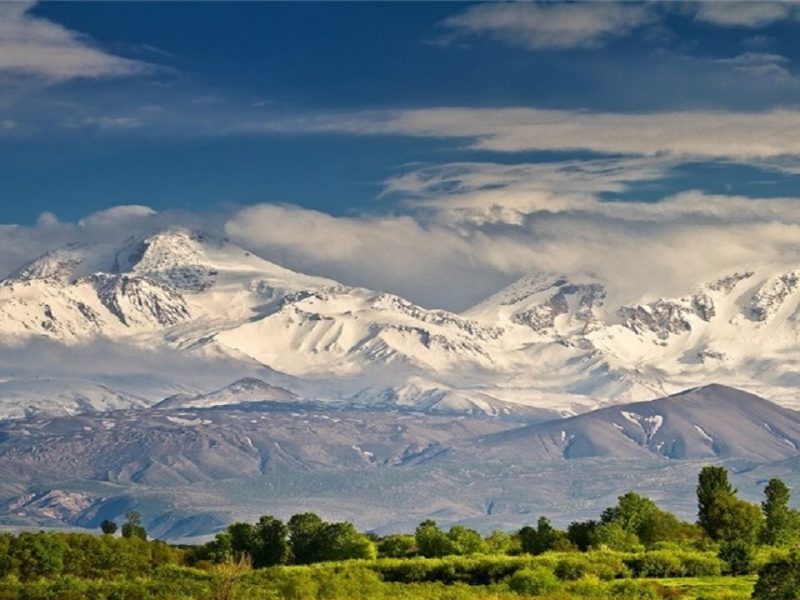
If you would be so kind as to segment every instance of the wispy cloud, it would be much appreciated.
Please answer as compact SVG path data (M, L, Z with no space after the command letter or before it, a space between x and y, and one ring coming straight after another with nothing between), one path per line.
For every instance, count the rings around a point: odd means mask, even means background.
M591 48L601 46L612 39L625 36L637 28L655 21L659 17L651 5L638 3L589 2L585 3L527 3L505 3L476 5L446 19L442 24L460 36L485 36L508 43L534 49Z
M394 135L437 138L465 138L472 148L502 152L565 150L582 150L601 153L732 158L744 160L800 153L800 110L773 110L762 112L691 111L640 113L611 113L565 110L544 110L525 108L478 108L442 107L425 109L316 114L310 116L272 120L243 126L242 130L291 133L341 133L355 135Z
M797 19L800 15L800 7L796 2L782 1L777 2L761 1L717 0L719 1L697 2L695 19L722 27L733 27L756 28L767 26L776 22L788 19Z
M86 36L43 18L35 16L30 12L35 3L29 2L2 2L0 6L0 75L33 77L49 82L57 82L77 78L92 78L130 76L149 72L154 68L146 63L114 55L103 50Z

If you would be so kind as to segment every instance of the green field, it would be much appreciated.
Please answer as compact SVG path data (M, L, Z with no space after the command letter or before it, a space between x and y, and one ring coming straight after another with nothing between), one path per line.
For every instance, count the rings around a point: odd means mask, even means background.
M359 560L254 569L245 563L226 563L203 569L180 566L169 558L165 563L150 569L144 564L110 577L63 575L56 577L19 577L12 575L0 579L0 599L39 600L101 600L199 599L216 600L366 600L377 599L420 600L460 600L534 598L545 600L590 599L612 599L651 600L677 598L689 600L729 600L750 598L755 578L714 575L702 577L637 577L625 564L640 559L639 555L604 552L583 553L548 553L539 557L478 556L470 557ZM714 565L715 556L706 552L707 565ZM568 569L563 565L582 565L579 569ZM142 568L148 574L134 573Z

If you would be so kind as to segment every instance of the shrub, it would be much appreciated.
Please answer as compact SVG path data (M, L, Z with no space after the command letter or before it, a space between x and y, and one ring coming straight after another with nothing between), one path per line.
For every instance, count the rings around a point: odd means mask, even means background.
M609 589L610 596L615 599L624 600L657 600L659 595L654 586L650 584L645 584L631 580L624 580L612 584Z
M785 558L775 560L766 564L759 572L758 578L752 596L753 600L796 600L797 592L800 588L800 553L795 551Z
M507 582L510 589L516 593L528 595L539 595L548 593L557 589L559 585L558 579L553 572L542 567L538 567L531 569L523 569L518 571L509 578Z
M755 557L755 550L753 545L743 540L731 540L723 543L720 548L718 556L726 565L726 572L735 575L741 575L748 574L754 571Z
M684 575L683 566L678 556L668 551L655 551L653 552L646 552L627 560L626 563L636 577L651 577L655 578L674 577L679 577Z
M555 567L554 572L557 577L562 580L572 581L580 579L590 572L590 568L588 560L582 556L575 556L559 560Z

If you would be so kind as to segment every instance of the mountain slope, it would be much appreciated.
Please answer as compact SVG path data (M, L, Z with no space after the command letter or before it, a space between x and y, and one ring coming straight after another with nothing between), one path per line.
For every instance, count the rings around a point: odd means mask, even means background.
M423 410L491 414L554 412L574 415L607 402L630 402L714 382L750 389L789 406L800 405L800 271L789 265L751 265L701 284L678 298L649 298L620 303L614 290L590 274L571 276L535 273L522 278L461 315L420 307L395 295L345 285L326 279L297 273L264 260L218 236L181 229L172 229L114 244L72 245L51 251L0 281L0 348L20 347L42 338L60 345L73 357L95 342L168 355L170 364L200 360L207 364L235 364L236 375L195 386L191 374L165 367L151 376L191 395L203 395L241 376L261 378L265 370L275 375L266 381L298 396L340 403L416 406ZM0 355L0 375L13 380L19 372ZM0 416L9 414L0 396Z
M480 441L475 451L496 456L524 456L543 459L609 458L628 459L706 459L737 458L763 462L779 460L800 454L800 413L776 405L755 395L721 385L708 385L656 400L612 406L562 420L519 428L489 436Z

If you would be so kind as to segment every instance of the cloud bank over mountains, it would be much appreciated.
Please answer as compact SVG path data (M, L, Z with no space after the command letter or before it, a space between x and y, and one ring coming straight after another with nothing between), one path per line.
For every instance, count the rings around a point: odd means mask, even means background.
M178 225L223 233L243 247L289 268L361 286L397 293L423 305L459 310L477 302L511 280L531 271L595 274L630 301L640 300L644 293L670 295L687 291L685 287L746 263L800 263L800 203L797 198L756 198L688 190L649 202L607 198L630 190L631 186L659 181L677 166L675 159L635 157L523 164L459 163L411 168L385 182L385 194L397 199L393 209L349 216L335 215L294 205L259 204L217 213L170 211L158 213L144 206L120 206L86 216L76 223L61 223L54 215L44 214L35 226L3 226L0 230L0 270L7 273L45 251L70 242L118 243L128 237Z

